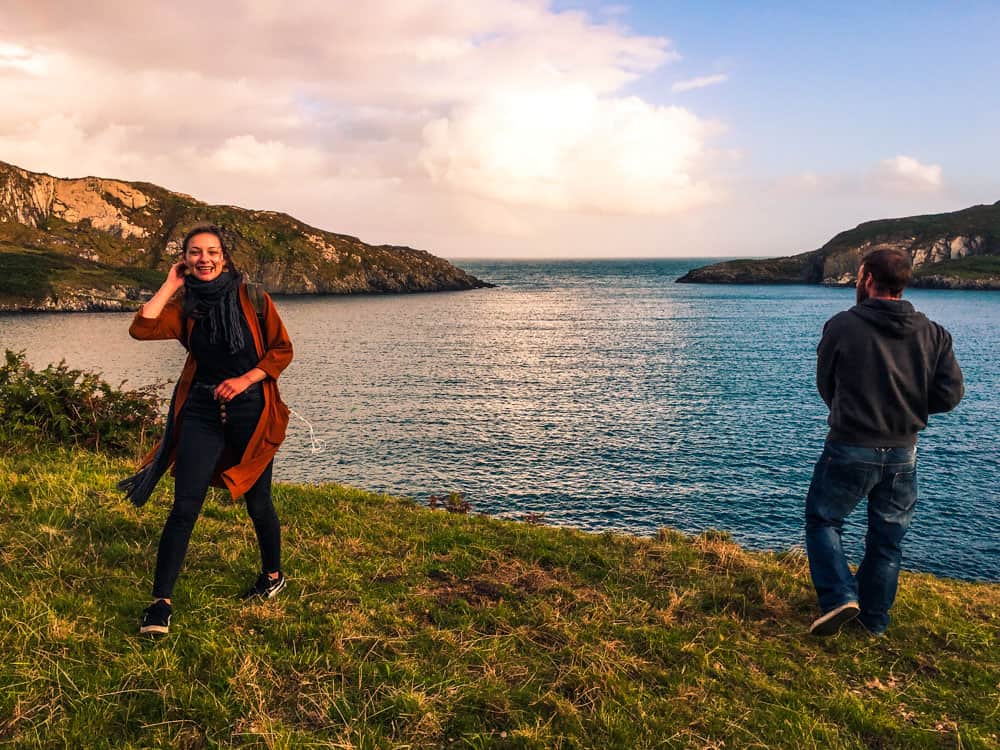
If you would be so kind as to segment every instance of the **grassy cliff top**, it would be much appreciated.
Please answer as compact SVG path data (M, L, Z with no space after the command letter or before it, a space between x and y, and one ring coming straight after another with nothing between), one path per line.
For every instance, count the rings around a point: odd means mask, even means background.
M167 270L179 257L183 235L194 226L205 221L221 226L236 266L269 291L288 294L394 293L474 289L491 286L426 251L403 246L370 245L353 236L319 229L284 213L208 204L152 184L94 177L59 178L0 162L0 310L55 310L134 309L159 286Z
M908 252L915 261L914 286L977 289L1000 289L1000 201L990 205L979 205L953 212L869 221L839 233L817 250L784 257L727 261L693 269L677 281L695 283L820 283L851 284L861 258L867 252L878 247L893 247Z
M982 235L1000 238L1000 200L992 204L983 204L956 211L868 221L834 236L822 249L828 254L863 245L895 240L900 237L912 238L917 241L962 235Z
M199 521L178 588L171 635L155 641L137 635L137 620L150 584L157 539L169 505L169 481L142 510L128 505L112 487L131 467L120 460L81 450L48 449L39 453L9 447L0 453L0 740L13 747L524 748L997 748L1000 744L999 584L971 584L905 573L888 637L874 640L853 629L825 641L805 635L815 607L803 554L747 553L718 532L691 538L666 530L656 539L575 531L429 510L410 501L336 486L275 485L276 504L283 521L289 588L274 601L244 607L235 597L253 578L259 564L251 525L242 508L211 496Z

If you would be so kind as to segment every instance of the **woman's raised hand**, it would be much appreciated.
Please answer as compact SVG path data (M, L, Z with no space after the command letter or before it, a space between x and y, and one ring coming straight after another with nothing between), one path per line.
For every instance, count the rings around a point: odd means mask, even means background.
M187 267L183 260L172 265L168 272L166 278L159 289L150 300L145 303L141 309L140 315L145 318L154 319L158 317L167 303L174 295L180 289L184 286L185 271Z
M185 273L187 268L186 264L183 260L176 263L171 267L163 284L164 287L168 287L172 294L184 286Z

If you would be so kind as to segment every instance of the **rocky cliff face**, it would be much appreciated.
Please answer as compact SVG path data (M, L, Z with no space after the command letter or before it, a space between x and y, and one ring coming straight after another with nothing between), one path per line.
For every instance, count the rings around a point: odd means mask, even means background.
M193 224L206 220L224 227L237 265L252 279L276 294L334 294L463 290L490 286L430 253L406 247L368 245L357 238L315 229L285 214L209 205L151 184L95 178L63 179L31 172L0 162L0 310L51 310L134 309L157 288L169 266L178 258L182 237Z
M85 221L93 228L126 239L131 237L146 238L149 232L143 227L130 223L125 207L132 211L145 208L150 202L147 196L127 183L94 178L76 179L58 179L48 175L31 173L8 165L0 165L0 221L10 221L35 227L44 226L52 218L75 224Z
M838 235L817 250L783 258L729 261L693 270L677 281L699 283L819 283L831 285L853 285L860 259L869 252L881 248L897 248L909 253L914 263L914 287L974 289L1000 289L1000 202L989 206L978 206L952 213L868 222Z

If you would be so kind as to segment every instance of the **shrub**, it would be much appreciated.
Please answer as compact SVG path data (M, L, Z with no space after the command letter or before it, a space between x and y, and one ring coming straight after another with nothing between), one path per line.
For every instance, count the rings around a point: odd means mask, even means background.
M428 506L432 509L442 508L450 513L467 514L471 508L471 504L463 497L461 493L453 491L446 496L442 495L431 495L429 499Z
M105 382L98 373L69 369L64 360L37 372L26 362L24 352L5 351L4 363L0 367L0 445L24 447L40 444L77 446L119 455L132 455L145 451L162 426L159 383L134 390L124 390L124 382L116 388Z

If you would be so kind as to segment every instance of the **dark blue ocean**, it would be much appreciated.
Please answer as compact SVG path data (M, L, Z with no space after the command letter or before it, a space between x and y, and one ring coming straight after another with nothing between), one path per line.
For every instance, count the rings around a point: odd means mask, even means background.
M282 378L283 397L325 445L320 453L311 452L309 428L296 418L275 467L277 479L311 483L333 481L417 498L460 490L476 511L516 518L533 511L552 524L649 534L666 525L690 532L722 528L751 548L780 549L803 545L803 499L826 432L826 410L814 387L815 348L825 319L853 304L853 290L802 286L676 285L676 277L704 260L672 260L458 262L497 289L403 296L279 298L279 306L296 346L296 360ZM952 332L968 391L955 412L933 417L919 444L919 507L904 547L904 567L962 578L1000 581L1000 293L911 290L905 297ZM177 376L183 353L176 343L133 343L127 336L128 315L7 316L0 319L0 343L25 350L35 365L65 357L71 365L103 370L109 380L144 383ZM856 557L863 546L863 505L844 535Z

